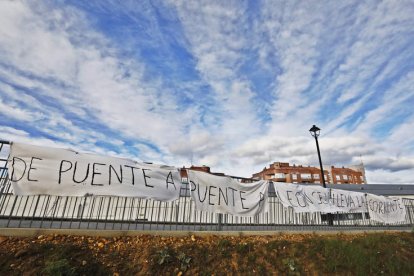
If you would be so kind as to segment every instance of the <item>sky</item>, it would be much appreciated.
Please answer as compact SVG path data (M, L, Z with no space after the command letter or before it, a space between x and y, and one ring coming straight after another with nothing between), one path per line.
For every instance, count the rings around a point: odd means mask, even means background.
M207 165L217 172L247 177L276 161L318 166L315 141L308 131L314 123L322 130L319 139L323 164L342 166L364 162L368 183L414 183L414 1L260 1L177 1L173 0L107 1L24 1L0 0L0 139L46 146L71 148L76 150L176 166Z

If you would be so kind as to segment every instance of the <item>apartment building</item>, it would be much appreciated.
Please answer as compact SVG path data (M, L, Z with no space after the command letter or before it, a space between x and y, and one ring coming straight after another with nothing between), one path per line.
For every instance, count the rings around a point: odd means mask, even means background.
M322 175L319 167L298 165L281 162L274 162L260 172L253 174L253 178L258 180L259 179L269 180L277 182L296 183L311 183L320 184L322 181ZM324 167L325 182L332 184L366 184L364 165L360 165L340 168L334 166Z
M187 182L188 180L187 170L190 170L199 171L211 174L218 176L225 176L230 177L242 183L251 183L257 180L254 180L256 179L241 177L237 176L227 175L223 173L219 172L212 172L210 167L206 166L192 166L188 168L183 167L180 172L181 176L183 182Z

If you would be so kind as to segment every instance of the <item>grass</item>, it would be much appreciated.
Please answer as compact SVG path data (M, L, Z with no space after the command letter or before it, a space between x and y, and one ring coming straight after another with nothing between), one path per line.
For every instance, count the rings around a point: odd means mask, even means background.
M412 274L414 271L413 263L402 254L402 251L408 249L413 253L413 239L410 241L395 236L385 237L381 234L373 234L362 238L358 238L350 241L337 239L318 238L310 241L309 246L309 253L319 256L320 264L323 272L330 273L339 273L347 270L352 275L382 274L393 275Z
M233 250L231 241L227 239L219 239L217 244L218 252L219 253L221 257L228 258L231 256L231 251Z
M60 259L52 261L46 261L45 264L44 268L42 270L42 274L45 275L64 276L62 275L68 276L77 275L76 272L76 268L71 265L69 261L65 258L61 259Z
M18 266L22 271L31 272L26 274L59 276L60 275L65 275L69 276L74 275L108 275L107 269L101 265L99 263L85 248L69 244L53 244L49 243L43 244L34 243L25 249L25 254L16 258L16 255L10 254L11 255L5 254L0 257L0 275L18 275L19 273L15 274L12 268ZM87 265L82 265L82 262L86 262Z

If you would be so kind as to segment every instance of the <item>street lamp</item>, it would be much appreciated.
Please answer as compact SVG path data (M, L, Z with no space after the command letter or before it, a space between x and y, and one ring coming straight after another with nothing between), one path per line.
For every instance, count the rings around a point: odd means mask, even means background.
M318 140L318 136L320 135L320 129L315 125L313 125L311 129L309 131L313 137L314 137L316 142L317 150L319 161L321 173L322 179L322 183L324 188L326 188L326 186L324 174L322 162L320 152Z
M322 184L325 189L326 187L326 186L323 168L321 157L318 140L318 136L320 135L320 129L315 125L313 125L311 129L309 131L313 137L314 137L316 142L317 150L319 161L322 179ZM333 225L333 219L331 214L329 212L327 215L328 223L329 225ZM329 191L329 197L331 196Z

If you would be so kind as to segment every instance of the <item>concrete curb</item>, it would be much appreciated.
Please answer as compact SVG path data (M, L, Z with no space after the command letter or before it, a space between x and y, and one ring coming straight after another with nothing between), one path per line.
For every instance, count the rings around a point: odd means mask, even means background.
M412 232L412 230L347 230L338 231L334 230L330 231L316 231L302 230L304 231L296 230L290 231L286 230L280 231L153 231L121 230L103 230L81 229L52 229L30 228L2 228L0 231L0 236L23 237L34 237L42 235L61 235L84 236L106 237L137 236L142 235L165 236L174 236L172 237L188 236L192 235L201 237L210 236L269 236L289 234L303 234L326 235L333 235L344 234L342 235L381 233L391 233Z

